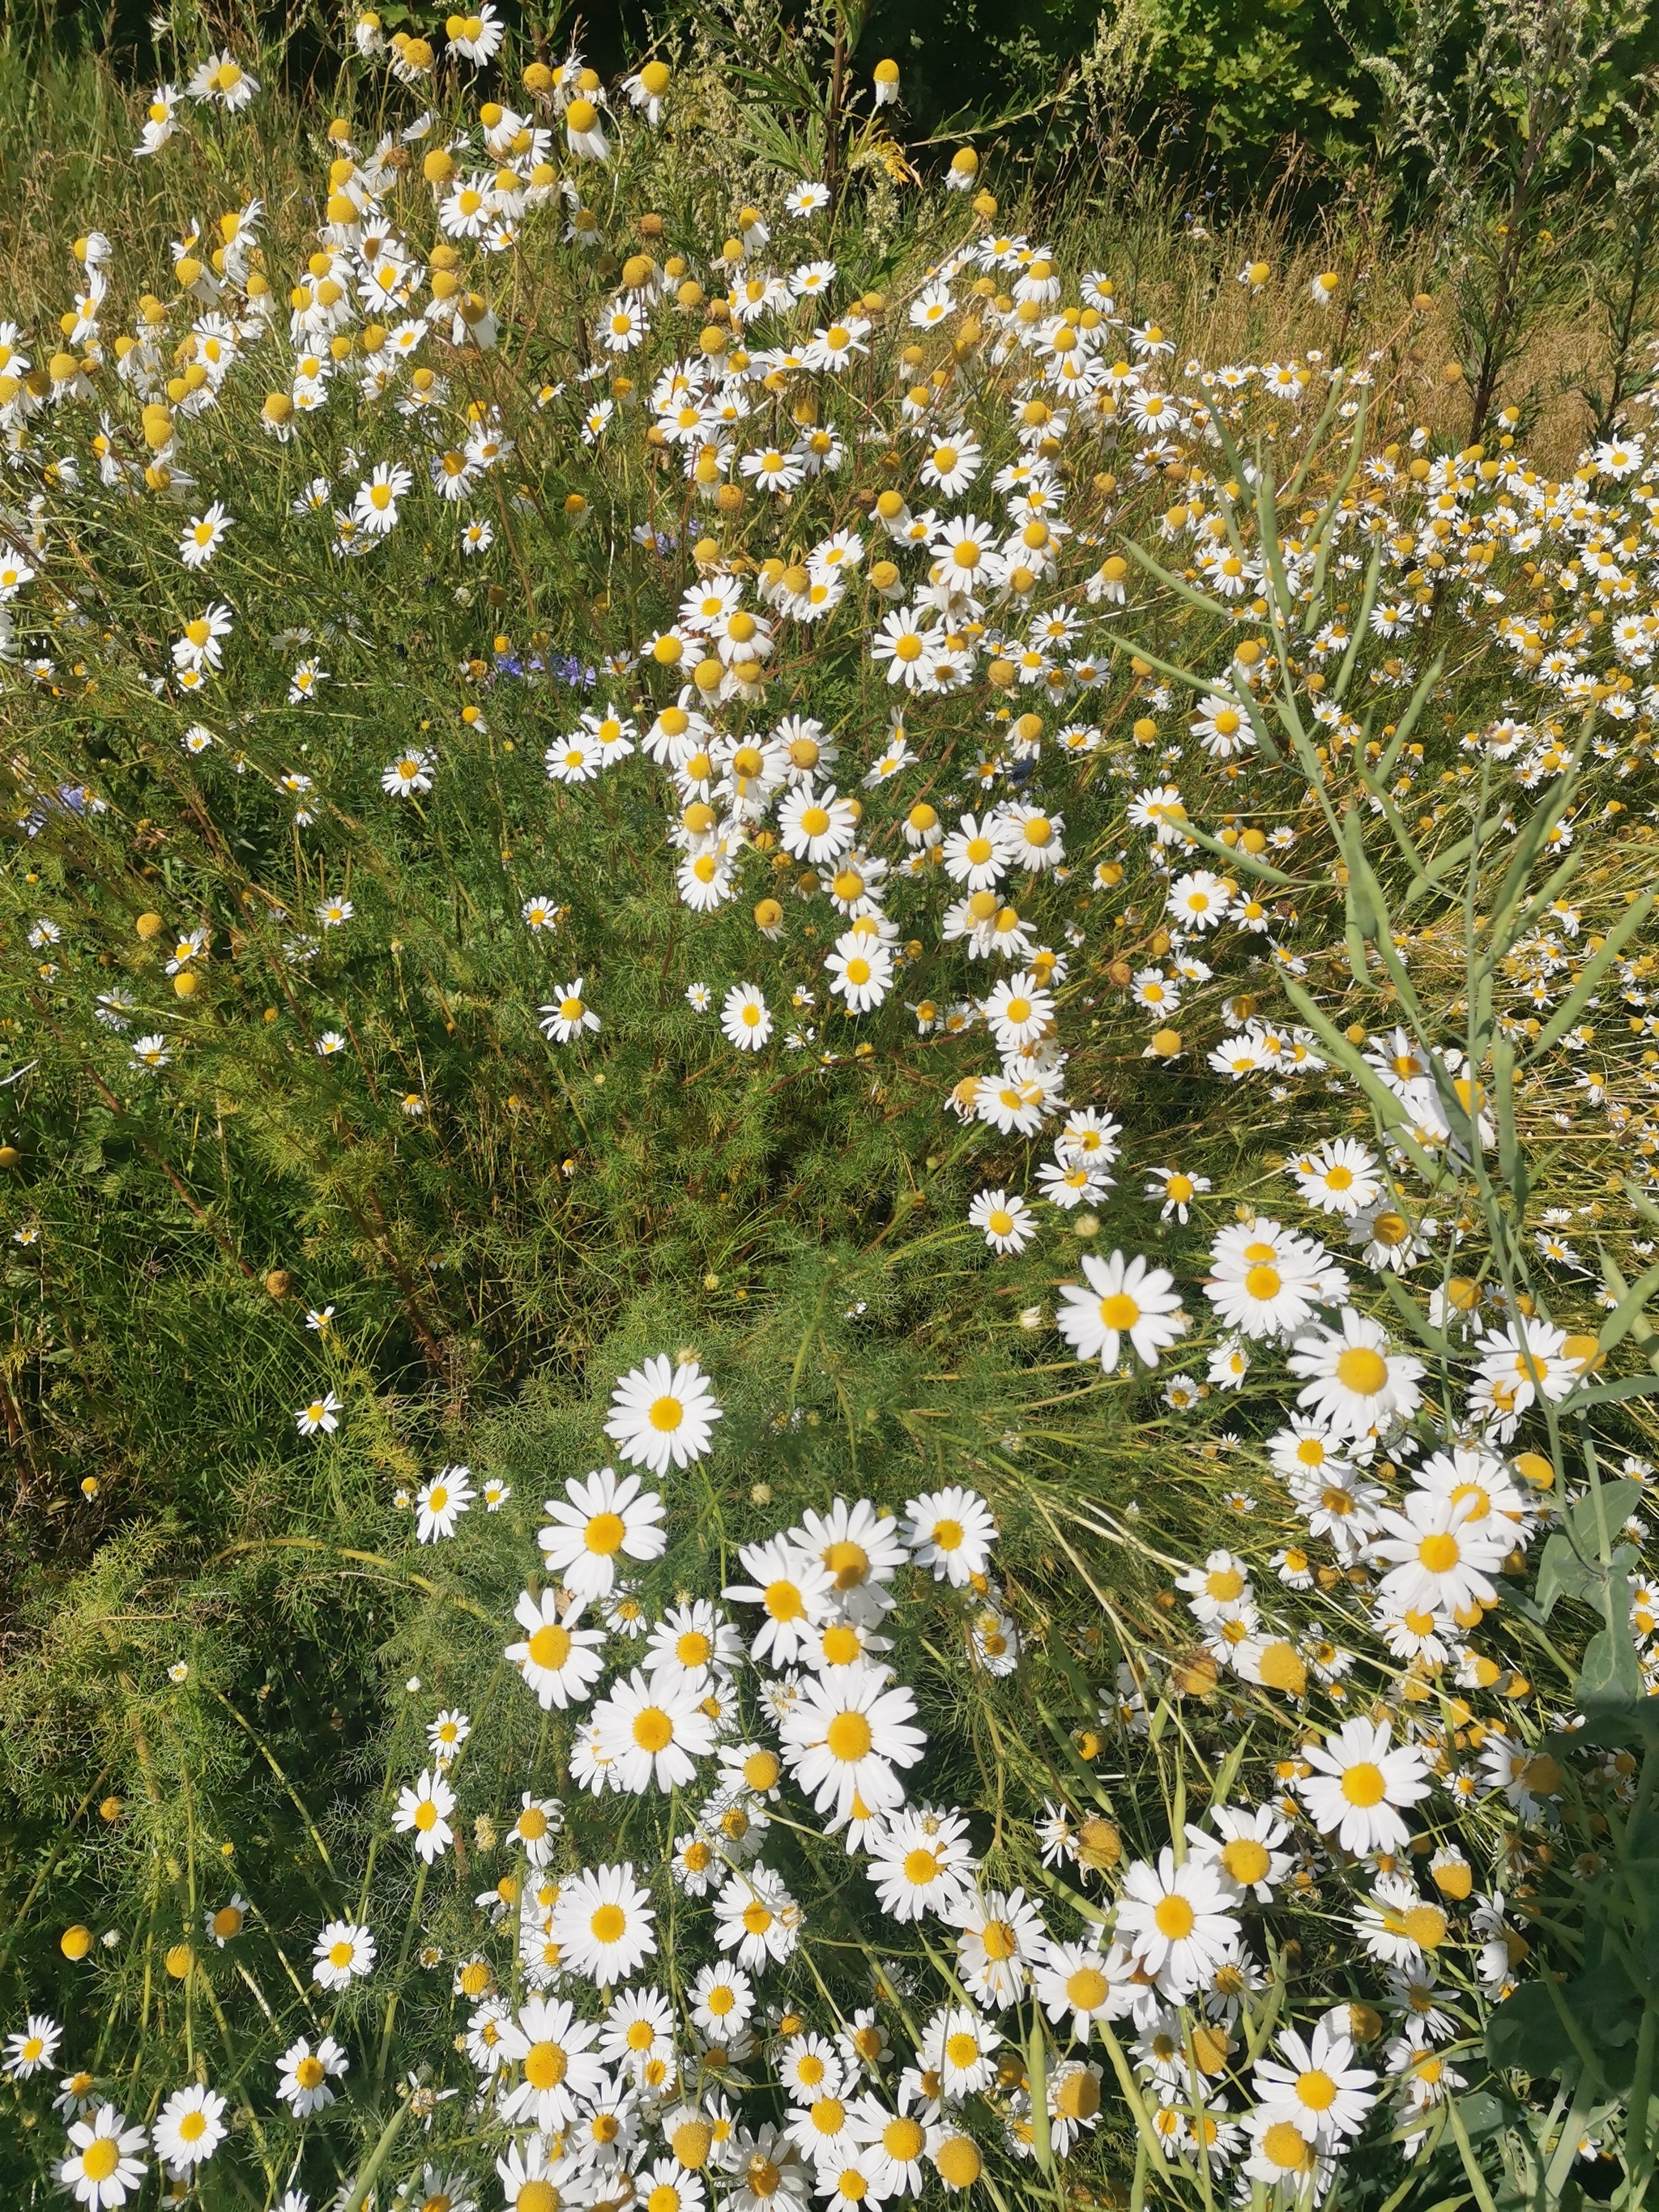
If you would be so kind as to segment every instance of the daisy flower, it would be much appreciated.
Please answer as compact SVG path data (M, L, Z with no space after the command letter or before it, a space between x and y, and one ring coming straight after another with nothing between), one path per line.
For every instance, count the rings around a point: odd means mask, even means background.
M940 1812L930 1807L902 1807L872 1826L866 1836L869 1875L884 1911L902 1923L917 1920L931 1911L949 1918L966 1894L977 1869L965 1818L958 1812Z
M711 1447L713 1425L723 1414L696 1358L671 1361L662 1354L623 1376L614 1390L605 1433L617 1444L619 1456L630 1464L643 1464L659 1477L706 1456ZM657 1556L660 1543L649 1553L629 1553L635 1557Z
M143 2126L128 2128L125 2115L108 2104L102 2104L91 2120L78 2119L68 2129L70 2154L57 2165L57 2179L89 2212L125 2205L129 2195L142 2187L148 2165L140 2154L147 2139Z
M1040 1915L1019 1887L1012 1891L969 1894L952 1915L960 1930L957 1939L957 1968L963 1984L987 2010L1002 2010L1015 2003L1028 1987L1031 1969L1042 1955L1047 1938Z
M666 1545L660 1494L643 1489L640 1476L618 1476L608 1467L565 1483L566 1498L544 1502L554 1525L540 1531L537 1540L550 1571L562 1575L568 1590L579 1598L604 1597L615 1585L617 1555L641 1562L660 1557ZM642 1380L665 1392L668 1389L668 1363L665 1360L648 1362ZM637 1371L619 1386L615 1405L628 1384L638 1379ZM677 1431L653 1424L656 1432L670 1437Z
M179 556L186 568L195 569L204 567L213 556L234 523L221 502L215 501L201 516L193 517L179 539Z
M902 1804L905 1794L894 1769L915 1765L921 1758L927 1737L913 1723L916 1708L912 1692L902 1685L888 1687L886 1673L872 1668L837 1669L835 1678L805 1681L780 1732L787 1759L821 1814L847 1817L855 1798L875 1811Z
M1359 2133L1376 2100L1370 2091L1376 2078L1372 2070L1352 2067L1353 2045L1346 2037L1332 2033L1322 2021L1316 2025L1310 2040L1286 2029L1279 2037L1278 2058L1257 2060L1251 2081L1258 2100L1258 2117L1270 2123L1287 2120L1315 2148L1327 2151L1340 2148L1342 2139Z
M794 1949L804 1916L777 1874L759 1865L732 1873L715 1899L715 1939L720 1949L733 1952L738 1966L757 1974L769 1964L785 1960Z
M1185 1333L1188 1325L1170 1272L1152 1267L1139 1255L1126 1262L1121 1251L1115 1250L1108 1261L1089 1254L1081 1261L1088 1287L1070 1284L1060 1285L1062 1304L1056 1316L1056 1326L1080 1361L1100 1360L1103 1372L1110 1374L1119 1364L1122 1336L1127 1336L1138 1357L1148 1367L1157 1367L1159 1354Z
M1215 1868L1191 1856L1177 1868L1171 1850L1165 1847L1156 1863L1137 1860L1126 1871L1115 1926L1115 1936L1173 1995L1184 1996L1207 1984L1215 1969L1237 1945L1240 1929L1231 1912L1229 1893Z
M459 1516L468 1510L476 1495L468 1480L471 1469L464 1466L447 1467L416 1492L415 1503L417 1517L417 1541L427 1545L454 1535Z
M1069 2017L1073 2040L1088 2044L1095 2021L1110 2019L1121 2008L1118 1989L1108 1973L1106 1959L1094 1946L1083 1942L1058 1942L1049 1939L1033 1976L1036 1996L1051 2021L1058 2024Z
M541 1007L539 1026L548 1040L563 1044L579 1039L585 1031L597 1032L601 1026L599 1016L589 1007L583 998L584 979L580 975L560 990L553 1001Z
M434 756L416 747L398 757L382 772L381 787L388 796L408 797L428 792L432 789Z
M953 1588L964 1588L975 1577L985 1574L997 1531L995 1521L988 1505L976 1492L956 1485L908 1499L905 1507L904 1539L918 1565L932 1568L935 1580L948 1580Z
M592 2049L600 2032L596 2025L578 2019L570 2003L537 1996L526 2000L515 2017L501 2023L500 2047L504 2061L522 2067L522 2080L501 2097L501 2117L510 2124L532 2126L544 2135L568 2126L576 2115L578 2100L600 2095L607 2084L604 2069Z
M1036 1218L1024 1200L997 1188L981 1191L969 1204L969 1224L981 1232L988 1247L998 1255L1021 1254L1036 1234Z
M769 1659L775 1667L787 1667L799 1657L809 1632L830 1612L834 1602L834 1583L827 1566L782 1536L739 1548L738 1561L753 1580L726 1587L722 1594L728 1600L760 1605L767 1617L750 1650L756 1662Z
M338 1429L338 1417L343 1405L331 1390L327 1390L295 1412L297 1431L301 1436L313 1437L320 1433L332 1433Z
M1300 1156L1289 1164L1300 1195L1307 1204L1319 1212L1350 1218L1373 1205L1382 1190L1378 1164L1371 1151L1355 1139L1328 1139L1315 1152Z
M627 1982L657 1950L649 1893L636 1882L631 1863L582 1871L560 1882L550 1930L561 1947L562 1960L570 1969L605 1988Z
M393 1826L398 1832L413 1834L415 1849L428 1866L443 1853L454 1838L447 1816L454 1810L456 1802L453 1792L441 1775L423 1771L416 1784L402 1789L393 1813Z
M1192 1175L1182 1170L1160 1168L1152 1170L1145 1186L1145 1197L1160 1206L1160 1219L1167 1221L1173 1214L1183 1226L1188 1222L1190 1204L1196 1197L1208 1193L1212 1186L1209 1177Z
M937 2075L944 2096L952 2101L985 2091L996 2077L995 2052L1004 2040L1000 2032L967 2007L955 2007L937 2011L927 2024L918 2045L918 2057L924 2067Z
M330 2082L344 2075L349 2069L348 2055L331 2036L323 2036L314 2047L304 2036L295 2042L277 2061L279 2077L276 2094L289 2105L295 2118L306 2118L335 2102L335 2095Z
M658 1669L648 1676L635 1668L626 1682L614 1680L609 1695L594 1708L593 1723L599 1750L611 1764L621 1787L638 1796L654 1785L664 1792L690 1785L696 1777L696 1759L711 1753L714 1741L714 1723L702 1708L706 1680L699 1671L673 1674Z
M768 1042L773 1031L773 1018L760 990L751 984L741 983L732 986L722 1004L720 1018L722 1031L737 1049L758 1052Z
M347 1989L354 1980L367 1977L374 1968L377 1946L369 1929L346 1919L326 1923L317 1937L314 1948L313 1979L323 1988L331 1991Z
M1496 1605L1498 1595L1489 1577L1498 1571L1514 1543L1511 1524L1486 1511L1484 1501L1476 1495L1446 1495L1417 1488L1405 1498L1401 1510L1383 1510L1378 1516L1380 1533L1370 1540L1370 1555L1379 1562L1390 1563L1377 1589L1380 1600L1405 1612L1452 1614L1461 1621L1477 1620L1480 1609Z
M163 2103L152 2126L151 2140L157 2156L164 2160L173 2178L182 2179L211 2157L228 2131L223 2121L227 2099L202 2085L192 2085L172 2093Z
M1297 1784L1316 1826L1325 1834L1335 1833L1341 1848L1360 1856L1373 1852L1403 1852L1408 1844L1410 1832L1401 1812L1428 1794L1427 1762L1420 1750L1408 1744L1392 1748L1389 1724L1354 1718L1328 1737L1323 1747L1304 1746L1304 1758L1316 1771Z
M1420 1400L1421 1360L1394 1350L1385 1330L1350 1306L1341 1311L1340 1329L1320 1326L1295 1339L1289 1363L1291 1374L1304 1380L1297 1404L1310 1409L1340 1435L1360 1440L1413 1414Z
M27 2015L23 2030L7 2034L4 2061L0 2068L13 2081L26 2081L36 2072L52 2067L64 2032L60 2025L48 2015Z

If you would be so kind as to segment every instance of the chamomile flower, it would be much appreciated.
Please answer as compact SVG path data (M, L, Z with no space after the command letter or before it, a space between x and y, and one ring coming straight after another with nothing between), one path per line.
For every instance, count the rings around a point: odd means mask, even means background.
M201 516L193 517L179 539L179 556L186 569L199 569L211 560L234 523L222 503L215 501Z
M570 1970L605 1988L627 1982L658 1949L649 1893L637 1883L631 1863L583 1870L560 1883L552 1911L551 1931Z
M1114 1251L1108 1261L1088 1254L1081 1261L1086 1285L1062 1283L1056 1325L1080 1361L1098 1360L1109 1375L1118 1364L1122 1339L1127 1336L1139 1358L1148 1367L1157 1367L1159 1357L1187 1328L1171 1275L1137 1255L1126 1262L1121 1251Z
M38 2071L51 2069L64 2033L60 2025L48 2015L28 2014L22 2030L7 2034L3 2063L0 2061L0 2069L12 2081L27 2081Z
M969 1204L969 1224L981 1232L989 1249L1000 1255L1020 1254L1036 1234L1036 1218L1022 1198L997 1188L981 1191Z
M454 1838L447 1816L455 1810L455 1795L441 1774L424 1770L415 1784L402 1789L392 1814L392 1824L397 1832L411 1834L415 1850L428 1866L448 1848Z
M468 1510L476 1496L470 1481L470 1469L464 1466L447 1467L416 1493L417 1541L427 1545L454 1535L459 1517Z
M349 2062L346 2053L331 2036L325 2035L313 2045L306 2036L299 2039L279 2057L277 2094L297 2118L306 2118L334 2103L336 2093L331 2085L349 2072Z
M786 1758L820 1813L847 1817L856 1797L873 1811L892 1808L903 1802L904 1791L896 1770L916 1764L927 1742L923 1731L913 1725L916 1708L912 1692L902 1685L889 1686L884 1670L847 1668L819 1680L805 1681L780 1731Z
M760 989L748 982L732 985L722 1005L720 1018L722 1030L730 1042L740 1051L759 1052L769 1040L774 1026L773 1018Z
M100 2105L91 2119L79 2118L69 2126L69 2154L58 2163L56 2179L89 2212L125 2205L129 2196L142 2187L148 2166L141 2154L147 2141L144 2127L127 2127L125 2116L106 2103Z
M548 1040L563 1044L580 1040L586 1034L598 1032L601 1025L599 1017L584 998L584 979L580 975L562 988L551 1002L541 1007L539 1026Z
M1402 1851L1410 1834L1401 1812L1428 1794L1427 1762L1415 1745L1393 1746L1389 1724L1355 1718L1328 1736L1324 1745L1305 1747L1304 1757L1315 1771L1297 1784L1313 1820L1322 1833L1334 1833L1342 1848L1359 1855L1375 1851Z
M615 1388L605 1433L617 1444L619 1457L628 1463L643 1465L659 1476L706 1456L711 1448L714 1425L723 1414L696 1358L672 1361L659 1355L622 1377Z
M174 2179L185 2178L212 2156L228 2132L223 2119L227 2101L223 2096L198 2083L175 2091L164 2100L150 2130L155 2151Z
M1115 1928L1116 1935L1171 1993L1181 1996L1203 1985L1238 1940L1238 1925L1231 1911L1228 1891L1218 1869L1190 1856L1177 1867L1171 1850L1164 1848L1155 1863L1138 1860L1126 1870Z
M319 1986L331 1992L347 1989L354 1981L367 1978L374 1970L377 1954L376 1941L368 1928L347 1919L327 1922L319 1932L313 1948L313 1978Z
M538 1541L551 1571L562 1575L567 1590L578 1598L606 1596L616 1584L617 1558L642 1561L659 1557L665 1547L662 1501L656 1492L644 1491L639 1476L618 1477L607 1467L583 1478L567 1480L565 1498L545 1504L554 1525L539 1532Z

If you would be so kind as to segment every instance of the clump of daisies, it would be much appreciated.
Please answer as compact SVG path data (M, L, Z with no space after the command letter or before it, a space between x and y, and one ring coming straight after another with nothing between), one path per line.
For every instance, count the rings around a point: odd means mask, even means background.
M52 314L0 321L0 422L16 495L0 557L0 692L14 797L0 891L18 964L0 1146L16 1336L111 1398L75 1301L100 1240L61 1234L149 1172L190 1267L161 1268L168 1298L257 1306L236 1406L334 1515L239 1538L337 1568L420 1624L375 1762L338 1713L302 1790L232 1697L174 1650L153 1685L251 1738L306 1836L305 1897L241 1871L230 1805L155 1777L188 1734L143 1711L117 1741L156 1829L147 1900L51 1929L5 2051L37 2168L95 2209L225 2172L291 2212L392 2185L399 2204L729 2212L1128 2187L1320 2201L1365 2161L1487 2201L1458 2100L1496 2072L1548 2159L1559 2116L1504 2056L1609 1863L1641 1784L1592 1690L1659 1688L1645 1376L1631 1360L1659 1223L1647 820L1659 702L1650 434L1626 422L1558 481L1528 459L1513 406L1469 441L1434 430L1325 272L1282 290L1252 250L1231 359L1196 356L1156 283L1085 241L1008 228L963 149L894 255L824 177L693 216L660 126L730 173L660 58L609 87L575 51L477 86L507 37L489 5L429 40L361 17L351 52L376 135L336 120L287 211L240 192L156 267L88 222ZM780 1383L755 1346L622 1360L588 1458L508 1479L469 1442L420 1460L403 1425L472 1419L496 1327L560 1396L640 1285L769 1318L804 1252L811 1294ZM234 175L259 80L226 51L147 100L132 159ZM885 62L848 112L878 153L900 78ZM58 1139L71 1126L131 1152L106 1185ZM215 1583L121 1620L217 1620ZM317 1280L264 1276L273 1217ZM346 1524L386 1476L381 1549ZM214 1362L155 1355L208 1403ZM1607 1664L1578 1676L1598 1591ZM122 1322L156 1270L121 1262Z

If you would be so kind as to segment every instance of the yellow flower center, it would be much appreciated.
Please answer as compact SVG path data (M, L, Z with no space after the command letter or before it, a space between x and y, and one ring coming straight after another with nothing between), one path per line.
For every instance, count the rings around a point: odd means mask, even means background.
M626 1534L625 1524L622 1516L613 1511L605 1510L592 1516L587 1522L585 1533L585 1547L590 1553L602 1556L613 1556L621 1547Z
M673 1723L669 1715L659 1707L647 1706L641 1711L633 1723L632 1732L635 1743L653 1756L664 1750L673 1740Z
M1298 2171L1309 2163L1310 2156L1310 2148L1298 2130L1288 2120L1273 2123L1265 2130L1262 2139L1262 2150L1270 2162L1287 2172Z
M843 1540L830 1544L823 1553L823 1563L834 1577L836 1587L842 1589L856 1587L863 1582L869 1571L868 1555L862 1547L849 1540Z
M1361 1761L1346 1769L1341 1776L1340 1785L1342 1794L1348 1802L1361 1808L1370 1808L1382 1801L1386 1794L1385 1780L1381 1768L1373 1762Z
M567 2053L562 2046L549 2039L532 2043L524 2060L526 2080L538 2090L549 2090L558 2087L565 2078L568 2067Z
M798 1587L787 1579L779 1579L768 1585L763 1595L763 1606L769 1617L780 1623L804 1618L805 1608Z
M981 1940L987 1958L995 1962L1005 1962L1016 1955L1018 1949L1018 1937L1012 1927L1006 1921L994 1921L988 1923L982 1933Z
M1335 1368L1336 1379L1351 1393L1360 1397L1376 1397L1385 1387L1389 1377L1386 1359L1372 1347L1352 1345L1339 1355Z
M528 1639L527 1651L531 1661L538 1667L556 1670L564 1665L573 1648L573 1639L569 1632L558 1624L547 1624L537 1629Z
M1312 2068L1298 2075L1295 2087L1299 2101L1312 2111L1322 2112L1329 2109L1337 2096L1336 2084L1323 2069Z
M1160 1933L1172 1942L1182 1941L1190 1935L1195 1923L1195 1914L1190 1904L1184 1897L1171 1893L1160 1899L1154 1911L1154 1921Z
M872 1741L872 1733L869 1722L861 1712L838 1713L830 1723L825 1735L826 1746L834 1758L847 1763L855 1763L869 1754Z
M1243 1887L1263 1881L1270 1870L1271 1858L1267 1849L1255 1838L1241 1838L1230 1840L1219 1854L1222 1865L1230 1876Z

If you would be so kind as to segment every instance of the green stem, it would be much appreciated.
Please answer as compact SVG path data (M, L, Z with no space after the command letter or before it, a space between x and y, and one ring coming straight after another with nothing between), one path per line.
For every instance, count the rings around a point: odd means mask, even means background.
M1455 2098L1447 2100L1448 2115L1468 2179L1482 2212L1497 2212L1497 2209L1486 2181L1474 2158L1473 2148Z
M1639 2175L1644 2181L1649 2164L1648 2128L1654 2071L1656 2033L1659 2030L1659 2014L1650 2000L1644 2005L1639 2029L1634 2073L1629 2097L1626 2130L1626 2161L1635 2196Z
M406 2100L399 2103L359 2171L350 2193L342 2206L342 2212L361 2212L379 2173L408 2117L410 2108L410 2101Z
M419 1918L429 1866L423 1861L419 1869L402 1943L396 1977L387 2000L380 2049L376 2069L376 2086L384 2084L390 2056L398 1996Z

